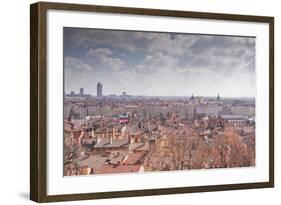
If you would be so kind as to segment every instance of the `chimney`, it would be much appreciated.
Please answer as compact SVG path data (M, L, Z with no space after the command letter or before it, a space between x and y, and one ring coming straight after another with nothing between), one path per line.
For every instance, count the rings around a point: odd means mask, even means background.
M101 135L98 135L97 143L99 143L101 140Z
M94 128L92 128L91 135L92 133L92 137L93 139L95 135L94 131Z
M80 144L81 146L83 136L84 134L84 132L83 129L78 139L79 146Z
M112 130L111 136L114 137L115 135L115 127L113 127Z

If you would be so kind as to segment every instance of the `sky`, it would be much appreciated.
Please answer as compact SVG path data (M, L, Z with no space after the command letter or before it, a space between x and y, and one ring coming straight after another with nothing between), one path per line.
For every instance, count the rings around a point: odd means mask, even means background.
M89 94L96 95L96 86L99 81L103 84L103 95L115 94L119 95L125 92L129 95L164 96L205 96L215 96L219 93L223 97L255 97L256 93L255 78L255 37L249 37L223 36L177 33L166 33L135 31L127 31L79 28L64 28L64 63L65 93L72 91L79 92L79 88L83 87L85 93Z

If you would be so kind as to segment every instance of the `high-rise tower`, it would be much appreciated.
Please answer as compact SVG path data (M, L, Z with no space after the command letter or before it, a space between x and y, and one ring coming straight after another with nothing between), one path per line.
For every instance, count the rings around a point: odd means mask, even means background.
M102 84L99 82L98 81L97 88L97 97L102 97Z
M80 88L80 93L79 93L82 97L84 94L84 88Z

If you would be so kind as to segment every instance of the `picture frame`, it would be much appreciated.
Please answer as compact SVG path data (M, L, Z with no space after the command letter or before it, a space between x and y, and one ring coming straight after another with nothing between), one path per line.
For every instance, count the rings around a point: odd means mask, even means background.
M178 194L198 192L204 192L230 190L262 188L274 187L274 17L212 13L188 11L163 10L138 8L120 7L59 3L39 2L30 6L30 199L37 202L46 202L95 199L123 197L128 197L169 194ZM268 83L265 87L267 95L262 97L269 103L264 108L268 109L266 124L268 131L266 137L266 157L266 167L262 168L266 171L266 179L249 182L220 183L216 184L186 186L180 185L173 185L165 187L151 188L126 189L103 191L86 191L57 194L48 194L48 187L50 187L48 176L50 176L48 165L51 159L48 155L49 147L48 148L50 128L48 122L50 98L48 99L51 91L49 79L57 74L51 76L47 66L51 64L48 58L51 38L49 28L50 22L57 18L48 16L49 11L59 11L63 14L77 12L88 14L94 13L101 14L119 15L128 18L131 16L141 18L153 17L169 22L169 18L184 20L189 19L207 21L218 21L226 24L229 22L239 23L259 24L265 25L267 29L265 33L266 39L265 45L268 50L267 57L257 46L258 57L266 58L268 63L265 72L268 77ZM141 31L143 25L138 25ZM119 25L114 25L117 30ZM61 133L57 133L59 139ZM170 32L176 32L171 29ZM61 37L63 33L59 33ZM262 91L257 90L258 93Z

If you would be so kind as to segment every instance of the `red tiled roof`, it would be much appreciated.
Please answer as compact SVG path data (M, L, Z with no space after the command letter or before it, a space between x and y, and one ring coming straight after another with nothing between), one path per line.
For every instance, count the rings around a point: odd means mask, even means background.
M141 165L115 165L105 164L107 165L103 165L98 169L97 173L100 174L117 173L126 173L135 172L139 172Z
M131 153L131 155L130 153L126 159L125 158L124 164L128 165L132 165L135 164L143 158L144 154L142 153Z

